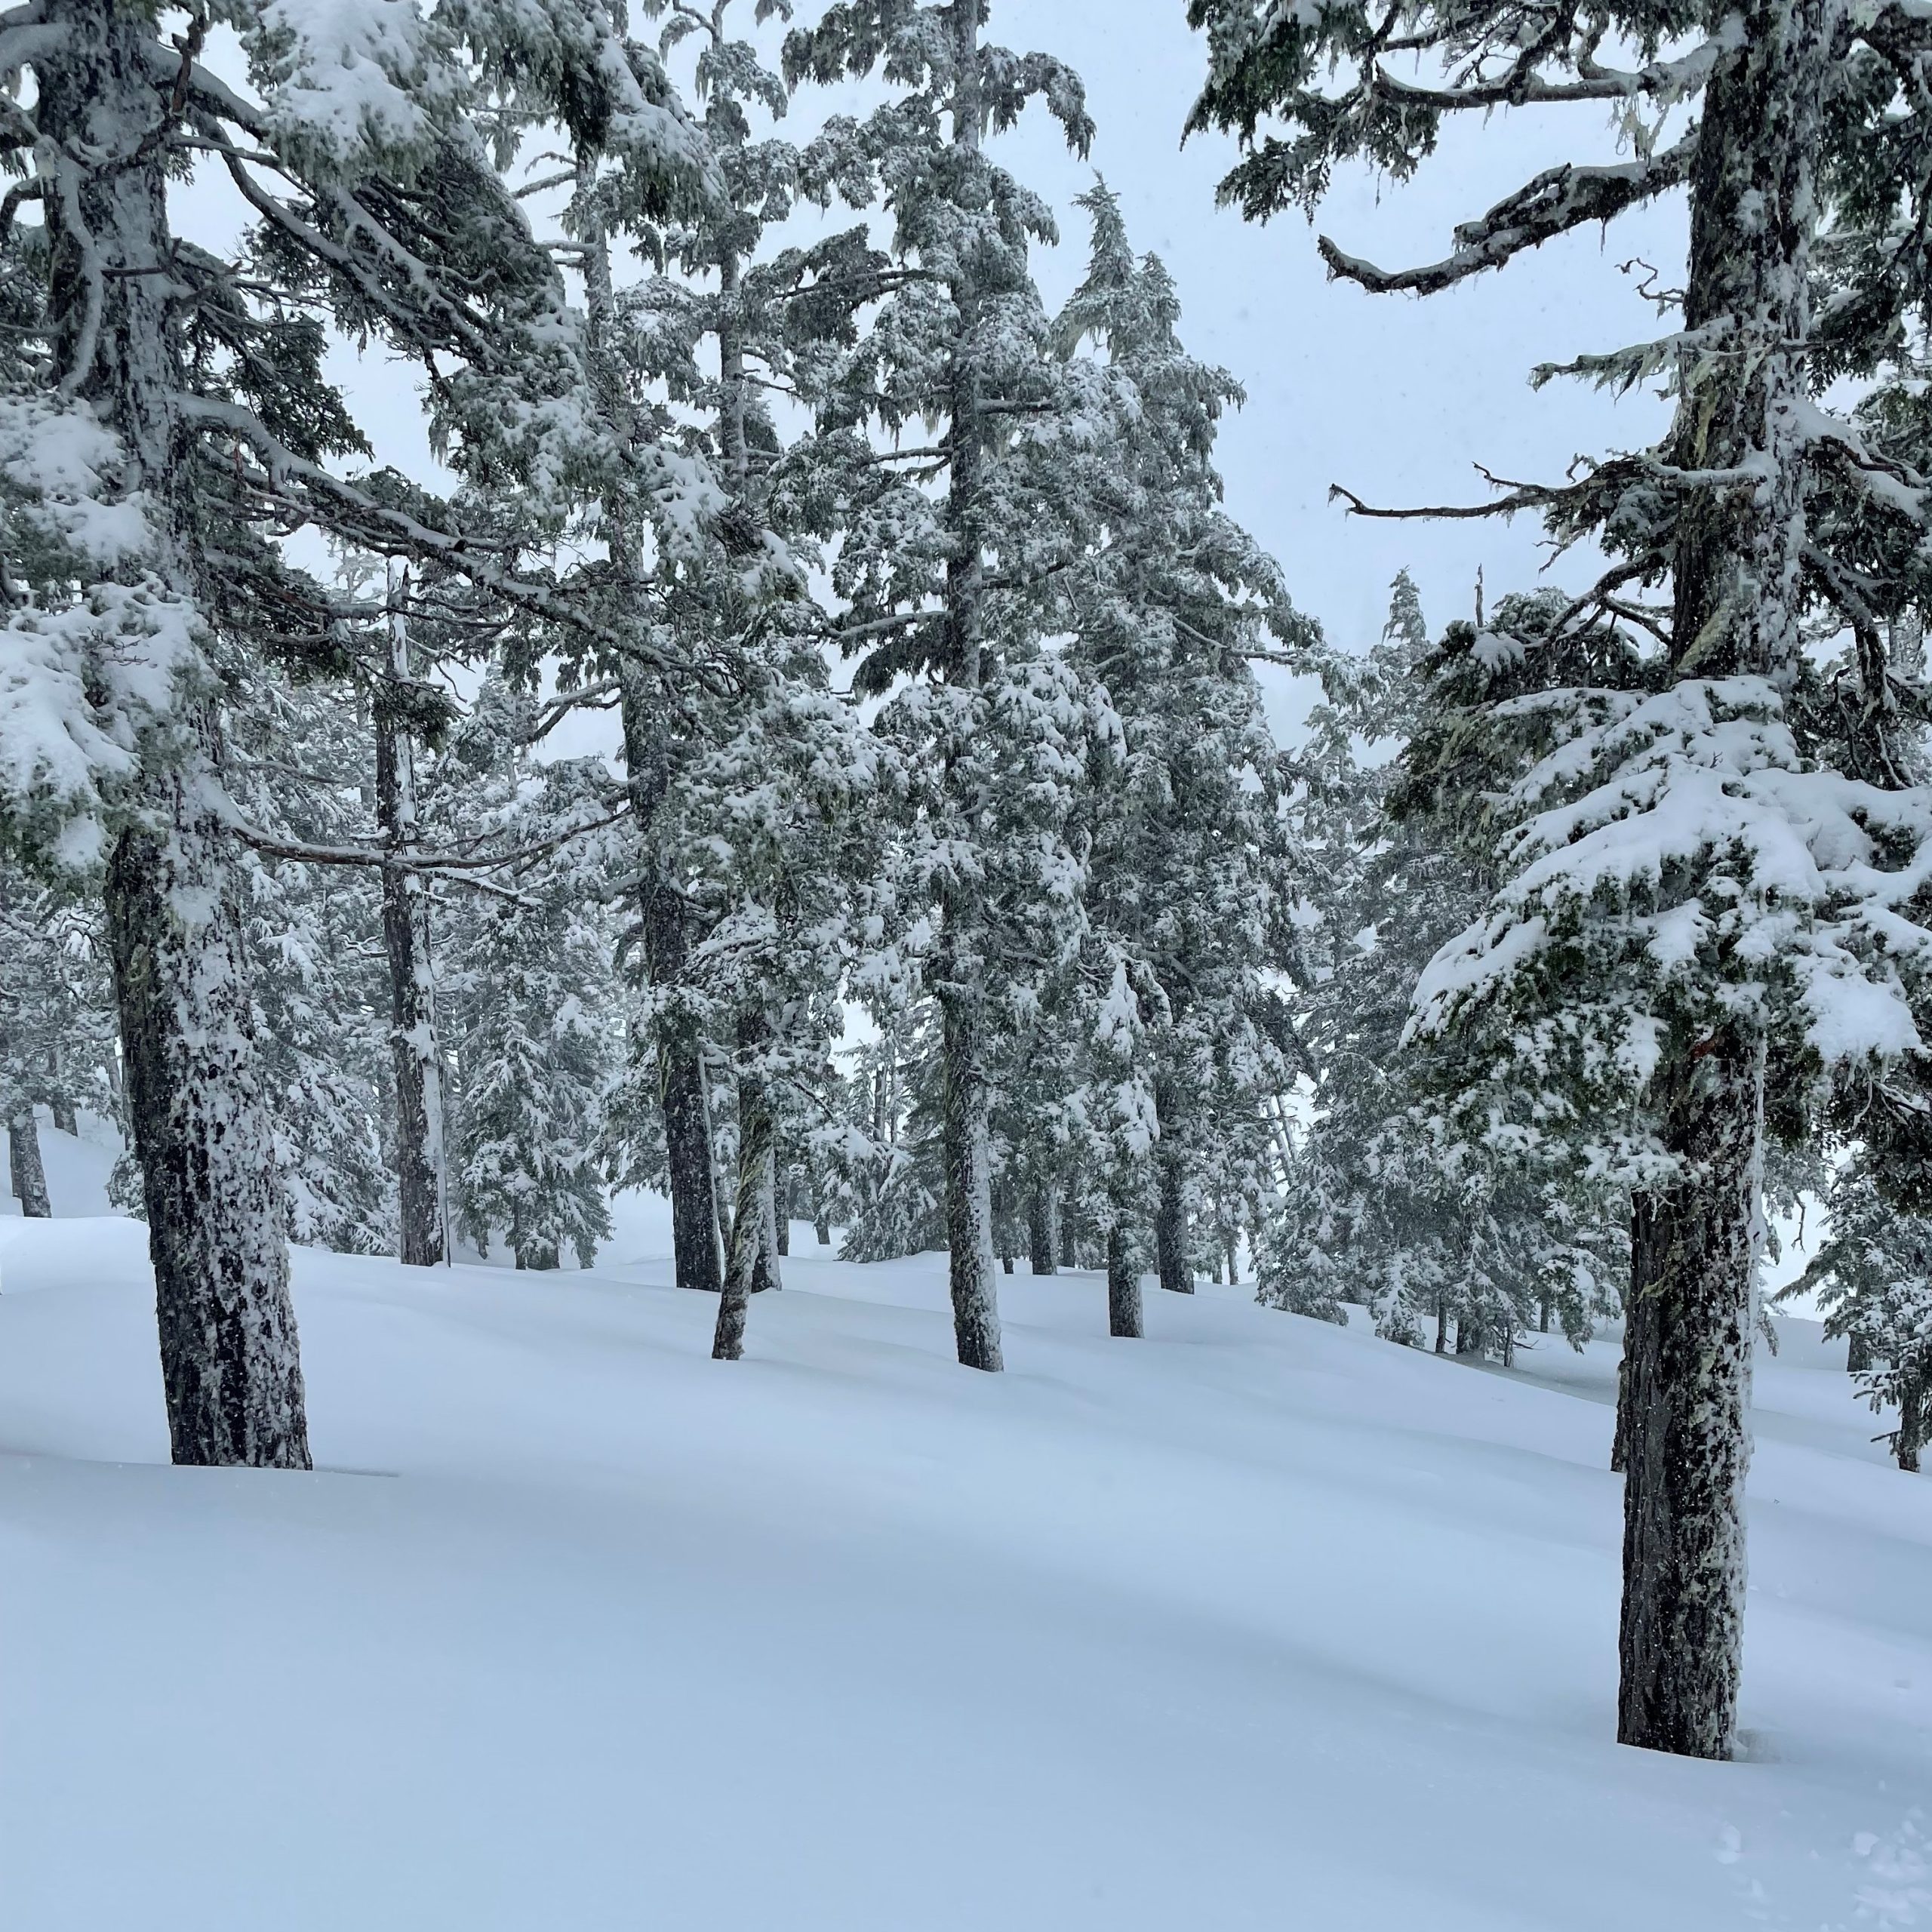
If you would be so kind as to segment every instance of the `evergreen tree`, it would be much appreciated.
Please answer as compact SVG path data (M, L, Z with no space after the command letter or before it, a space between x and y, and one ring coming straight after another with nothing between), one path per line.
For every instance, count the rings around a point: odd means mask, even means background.
M1103 474L1104 531L1071 579L1070 615L1079 632L1081 666L1105 690L1120 726L1097 771L1088 896L1112 1059L1131 1038L1138 1043L1124 1069L1145 1092L1109 1109L1131 1146L1152 1121L1155 1249L1163 1287L1191 1293L1198 1257L1190 1223L1215 1247L1208 1176L1251 1208L1259 1205L1262 1177L1251 1163L1263 1106L1292 1084L1294 1044L1288 1011L1275 988L1296 958L1291 917L1296 861L1284 819L1284 771L1247 659L1266 654L1309 669L1318 663L1319 633L1294 611L1275 564L1225 513L1212 454L1220 415L1242 398L1233 378L1189 356L1178 340L1180 302L1159 260L1134 256L1115 198L1100 185L1081 199L1094 228L1088 274L1056 324L1062 348L1103 345L1115 386L1115 438ZM1129 1161L1107 1163L1127 1200L1144 1198ZM1123 1003L1130 987L1145 1019L1130 1027Z
M1853 784L1801 744L1807 612L1860 626L1859 559L1825 497L1852 494L1862 515L1917 540L1927 516L1918 473L1824 402L1829 384L1894 362L1927 293L1921 211L1932 125L1918 99L1932 47L1908 8L1885 4L1849 12L1798 0L1670 10L1640 0L1528 27L1478 0L1284 9L1256 0L1190 0L1213 63L1193 123L1230 126L1250 147L1224 190L1254 217L1320 200L1338 165L1358 158L1405 178L1429 155L1444 119L1519 104L1620 103L1637 137L1631 159L1552 168L1456 232L1454 252L1425 266L1388 272L1322 242L1330 270L1370 290L1430 293L1506 263L1521 251L1687 188L1690 245L1679 329L1659 342L1569 369L1616 382L1661 372L1675 388L1676 420L1661 448L1586 465L1565 485L1507 490L1493 508L1541 511L1559 538L1598 536L1612 564L1509 673L1512 724L1543 746L1506 804L1509 868L1482 919L1442 953L1421 988L1423 1025L1489 1041L1487 1111L1527 1137L1607 1097L1634 1194L1626 1351L1629 1417L1619 1731L1623 1742L1712 1758L1733 1749L1743 1599L1743 1491L1766 1088L1787 1115L1817 1089L1807 1072L1897 1057L1918 1046L1907 979L1927 942L1906 909L1928 817L1921 795ZM1638 672L1599 683L1568 678L1577 641L1615 624L1644 639ZM1521 641L1472 639L1469 648L1496 671ZM1412 82L1384 63L1397 51L1425 70ZM1631 48L1637 65L1604 62L1606 44ZM1667 577L1667 606L1637 601Z
M493 170L481 124L509 100L634 152L659 174L701 165L701 150L660 85L662 72L595 7L398 6L349 17L242 6L231 14L249 66L248 88L219 78L202 60L206 16L169 38L155 15L100 0L51 0L31 32L0 41L10 96L0 145L31 174L8 200L4 266L14 355L0 391L8 616L0 751L7 835L42 864L101 876L121 1016L128 1118L143 1180L173 1450L178 1461L306 1466L306 1432L269 1116L251 1022L232 825L223 800L215 639L325 637L325 602L281 561L280 535L303 522L366 548L452 561L515 608L560 610L552 586L516 567L525 546L476 545L330 468L361 440L321 371L327 321L377 335L428 369L432 435L460 472L515 481L528 534L555 527L561 509L608 473L653 467L654 448L596 434L582 349L553 265ZM170 220L169 175L208 156L256 224L229 257L193 245Z
M535 706L493 676L440 762L430 807L444 818L457 814L506 850L535 854L493 890L462 894L448 909L440 949L454 965L448 978L448 1038L454 1070L451 1189L452 1222L485 1254L500 1238L521 1269L555 1269L568 1246L586 1268L611 1232L604 1187L605 1116L614 1071L608 1016L615 1003L612 945L596 886L610 855L565 835L571 826L592 822L605 789L595 761L534 766L527 749Z
M1078 79L1057 61L982 45L982 1L846 0L786 40L786 73L826 82L881 72L894 97L862 123L835 117L804 157L808 177L823 196L882 197L894 229L872 328L849 352L823 357L807 385L818 427L793 486L841 532L832 584L846 605L841 641L864 652L857 688L888 697L878 728L902 755L910 789L891 888L938 1017L946 1230L957 1349L962 1364L987 1371L1001 1367L994 1277L993 1044L1004 1032L1026 1026L1046 977L1067 970L1080 940L1079 863L1066 841L1093 715L1088 694L1046 642L1051 578L1079 554L1096 436L1091 372L1048 355L1048 323L1029 271L1028 245L1055 234L1049 211L985 152L985 137L1014 123L1031 97L1042 97L1078 150L1091 133ZM909 447L899 438L916 421L934 440Z
M1860 1383L1875 1411L1895 1408L1898 1418L1887 1438L1902 1470L1918 1472L1921 1451L1932 1432L1932 1221L1899 1203L1883 1183L1870 1149L1860 1149L1842 1162L1835 1172L1826 1196L1828 1232L1816 1257L1786 1294L1814 1291L1825 1310L1826 1335L1846 1340L1854 1361L1864 1362Z
M1450 1044L1406 1039L1414 989L1438 949L1478 915L1492 888L1499 861L1485 819L1438 809L1435 793L1406 787L1404 758L1431 718L1435 669L1416 589L1405 571L1395 580L1387 626L1365 660L1332 666L1325 700L1315 708L1301 762L1309 789L1301 817L1318 918L1302 938L1312 965L1301 1022L1314 1070L1312 1118L1294 1158L1261 1272L1261 1295L1275 1306L1339 1320L1343 1302L1364 1302L1387 1337L1446 1347L1453 1321L1458 1354L1511 1353L1519 1331L1548 1330L1553 1316L1579 1346L1600 1315L1614 1312L1618 1270L1627 1266L1614 1191L1589 1183L1583 1162L1490 1144L1442 1102L1463 1085L1466 1072ZM1478 795L1507 788L1513 772L1463 766L1457 776ZM1498 632L1551 614L1532 603L1498 611Z
M85 905L32 880L17 866L0 861L0 1118L6 1125L10 1189L23 1216L44 1219L54 1211L42 1157L36 1108L46 1106L56 1129L74 1134L82 1103L105 1106L100 1072L112 1052L110 998L101 961L99 928Z

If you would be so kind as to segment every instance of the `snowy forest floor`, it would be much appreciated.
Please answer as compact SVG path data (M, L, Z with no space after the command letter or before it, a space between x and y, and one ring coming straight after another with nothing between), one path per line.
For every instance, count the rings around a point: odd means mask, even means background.
M1096 1277L1003 1279L1008 1374L984 1377L953 1365L942 1257L863 1267L826 1260L801 1226L782 1293L755 1302L745 1362L707 1360L712 1306L670 1287L661 1217L633 1202L604 1267L544 1278L299 1254L296 1275L318 1471L306 1475L168 1468L143 1229L108 1216L0 1225L0 1924L26 1932L440 1931L987 1932L1306 1927L1312 1932L1881 1927L1932 1921L1932 1482L1892 1469L1841 1366L1803 1323L1759 1372L1743 1763L1713 1766L1620 1749L1613 1741L1620 1496L1607 1464L1615 1347L1539 1347L1511 1372L1475 1369L1252 1306L1244 1290L1149 1297L1146 1343L1109 1342ZM50 1135L50 1178L77 1199L94 1151Z

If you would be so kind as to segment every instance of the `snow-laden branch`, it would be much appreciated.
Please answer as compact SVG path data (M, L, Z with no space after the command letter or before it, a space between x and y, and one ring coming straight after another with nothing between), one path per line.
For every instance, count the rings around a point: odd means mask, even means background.
M1429 294L1506 263L1517 254L1580 226L1607 221L1684 183L1695 150L1694 136L1649 158L1600 167L1564 164L1544 171L1475 220L1455 229L1456 253L1433 264L1390 272L1345 253L1328 237L1321 237L1318 245L1332 277L1352 281L1373 293L1405 291Z
M173 401L183 418L235 438L254 450L266 472L257 482L260 492L306 518L316 515L316 506L277 488L292 481L361 521L358 537L371 550L392 547L437 558L475 583L534 614L590 638L623 656L673 675L700 676L703 668L680 654L663 650L635 634L617 632L568 598L492 564L472 540L435 529L361 491L320 466L297 456L272 434L251 411L211 398L177 393Z
M1558 51L1568 38L1569 20L1559 17L1549 34L1540 36L1518 54L1503 74L1441 89L1407 82L1377 64L1367 76L1370 91L1403 103L1438 112L1492 109L1497 107L1648 99L1669 105L1701 91L1739 24L1732 15L1719 32L1678 59L1649 63L1640 69L1618 69L1601 66L1586 51L1577 60L1575 80L1553 81L1539 71L1537 63Z
M497 871L546 856L574 840L618 823L629 813L627 804L601 817L566 828L548 838L504 853L478 855L407 847L331 846L293 840L237 820L231 827L244 842L263 856L309 864L407 871L428 875Z

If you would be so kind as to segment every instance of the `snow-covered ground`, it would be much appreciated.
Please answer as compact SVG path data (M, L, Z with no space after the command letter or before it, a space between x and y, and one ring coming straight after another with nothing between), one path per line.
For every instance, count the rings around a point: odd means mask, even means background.
M1612 1743L1619 1491L1606 1468L1614 1349L1526 1352L1517 1373L1475 1370L1251 1306L1235 1291L1149 1298L1149 1341L1109 1342L1094 1278L1003 1281L1008 1374L983 1377L952 1364L942 1259L841 1266L797 1230L784 1293L754 1303L747 1361L709 1361L711 1305L670 1288L662 1214L631 1203L606 1266L546 1278L301 1254L297 1277L317 1461L313 1476L168 1468L141 1229L106 1216L0 1227L0 1924L21 1932L1185 1932L1844 1928L1932 1923L1932 1484L1889 1467L1833 1354L1801 1324L1761 1372L1746 1703L1749 1761L1712 1766L1620 1749ZM50 1148L57 1207L85 1149Z

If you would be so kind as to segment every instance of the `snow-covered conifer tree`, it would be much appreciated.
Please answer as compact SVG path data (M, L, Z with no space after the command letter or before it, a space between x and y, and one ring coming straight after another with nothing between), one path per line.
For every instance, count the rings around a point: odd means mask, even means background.
M1088 694L1060 657L1044 648L1051 580L1080 552L1088 510L1081 455L1096 448L1101 426L1094 372L1048 357L1048 327L1027 263L1029 242L1054 237L1050 211L985 152L984 142L1041 96L1080 149L1090 133L1078 80L1057 61L982 45L982 1L845 0L786 41L787 73L828 82L881 72L894 98L861 123L835 116L804 155L805 174L824 196L882 197L892 224L889 262L876 272L883 300L866 336L846 355L823 358L808 386L818 426L796 486L841 528L832 586L846 605L841 641L865 653L857 682L889 698L878 729L902 750L911 788L894 889L940 1019L946 1230L958 1359L981 1370L1001 1367L992 1227L992 1055L998 1038L1026 1025L1044 976L1064 969L1080 938L1079 863L1065 841L1094 718ZM916 423L931 440L909 445L902 432Z
M1293 1083L1289 1012L1277 989L1295 955L1291 921L1295 862L1286 823L1281 768L1247 656L1269 654L1312 669L1318 660L1319 634L1293 610L1277 566L1225 512L1212 457L1220 417L1242 396L1232 377L1189 355L1179 340L1179 297L1161 263L1133 254L1115 198L1101 186L1081 198L1094 226L1089 270L1055 326L1062 349L1101 346L1113 379L1114 446L1098 481L1103 533L1066 581L1081 666L1109 696L1120 732L1097 766L1088 897L1112 1039L1124 1041L1118 1018L1126 987L1146 1011L1131 1069L1146 1087L1146 1105L1109 1109L1136 1137L1143 1113L1155 1121L1154 1245L1162 1287L1191 1293L1197 1257L1217 1247L1206 1177L1257 1205L1263 1107Z
M605 472L651 468L657 448L600 435L587 404L586 367L553 264L496 176L476 114L540 95L549 113L667 172L702 167L702 152L644 50L627 46L600 7L391 6L376 14L245 5L231 11L250 67L247 88L219 78L205 61L205 14L170 35L155 14L99 0L53 0L0 29L0 70L10 94L0 143L29 171L6 202L5 266L15 354L0 393L8 619L0 703L0 783L11 837L30 843L39 863L101 872L121 1014L129 1121L143 1178L174 1455L180 1461L306 1465L307 1439L269 1119L251 1027L231 823L223 791L214 639L323 635L322 612L279 558L275 538L304 521L367 548L439 558L488 583L509 605L586 620L518 564L521 552L435 528L328 466L361 441L321 372L325 318L378 334L435 372L429 392L434 434L454 467L518 484L525 525L540 530ZM254 230L234 260L189 243L170 220L169 174L198 159L230 186Z
M1468 1077L1450 1042L1404 1041L1414 988L1440 946L1479 915L1494 884L1497 857L1486 820L1439 808L1432 789L1409 786L1404 759L1441 696L1414 582L1404 573L1395 580L1387 626L1365 659L1334 661L1297 761L1306 789L1299 816L1317 917L1302 937L1309 968L1300 1020L1314 1081L1311 1118L1289 1164L1281 1206L1272 1222L1261 1275L1262 1298L1283 1308L1337 1319L1343 1302L1364 1303L1389 1338L1447 1346L1453 1325L1457 1353L1509 1355L1520 1330L1546 1331L1553 1317L1579 1346L1600 1316L1617 1308L1616 1278L1627 1265L1617 1190L1591 1183L1563 1143L1535 1158L1466 1131L1452 1101ZM1506 788L1513 770L1477 768L1467 743L1456 788L1463 800ZM1498 611L1498 632L1553 614L1534 605Z
M1411 0L1384 14L1358 4L1285 9L1257 0L1191 0L1190 18L1209 33L1212 73L1193 118L1233 128L1251 147L1225 189L1252 217L1319 201L1339 164L1359 158L1406 177L1430 153L1444 121L1527 103L1616 111L1634 150L1612 161L1556 165L1455 230L1454 252L1428 266L1388 272L1323 242L1331 271L1372 291L1440 291L1554 238L1688 189L1689 259L1675 334L1567 370L1620 383L1660 372L1676 393L1676 420L1662 447L1586 466L1567 483L1506 490L1493 507L1542 511L1561 537L1595 533L1613 555L1610 570L1545 634L1541 656L1562 658L1574 634L1620 621L1654 641L1642 675L1603 688L1564 686L1540 663L1527 676L1547 754L1518 783L1507 872L1482 921L1443 952L1421 991L1426 1028L1495 1032L1496 1102L1511 1131L1534 1133L1541 1113L1575 1118L1580 1091L1620 1092L1634 1199L1627 1356L1631 1395L1619 1732L1624 1742L1706 1757L1727 1755L1734 1742L1744 1574L1741 1507L1767 1072L1781 1103L1804 1092L1807 1067L1853 1066L1919 1047L1904 980L1930 943L1905 909L1929 816L1921 795L1860 786L1808 760L1789 700L1804 678L1807 612L1860 626L1862 565L1816 509L1824 486L1856 495L1869 517L1915 532L1926 527L1924 478L1861 425L1824 408L1825 385L1894 358L1927 289L1922 214L1932 120L1919 102L1932 45L1909 7L1772 0L1674 11L1641 0L1526 27L1476 0ZM1641 586L1669 580L1667 607L1641 603Z
M1921 1211L1925 1201L1900 1203L1897 1186L1887 1187L1872 1149L1861 1149L1843 1161L1834 1173L1826 1198L1828 1231L1817 1254L1789 1294L1814 1291L1826 1312L1826 1333L1847 1340L1854 1358L1868 1364L1860 1371L1861 1386L1875 1410L1894 1409L1897 1417L1888 1438L1902 1469L1915 1472L1932 1429L1932 1220Z
M439 763L426 807L432 826L457 816L505 850L538 855L500 873L492 889L457 894L445 911L439 950L448 961L446 1036L452 1065L451 1200L452 1223L484 1254L500 1239L521 1269L555 1269L568 1247L586 1268L611 1230L605 1193L605 1112L614 1073L614 947L601 911L609 851L563 835L604 817L605 785L595 761L534 766L528 749L537 706L492 675Z

